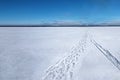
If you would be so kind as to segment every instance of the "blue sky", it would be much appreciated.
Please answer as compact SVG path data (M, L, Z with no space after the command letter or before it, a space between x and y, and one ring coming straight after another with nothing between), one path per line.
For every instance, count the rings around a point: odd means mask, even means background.
M78 21L88 23L97 22L101 22L110 21L119 20L120 16L120 0L0 0L0 24L37 24L45 22L48 23L46 22L63 21Z

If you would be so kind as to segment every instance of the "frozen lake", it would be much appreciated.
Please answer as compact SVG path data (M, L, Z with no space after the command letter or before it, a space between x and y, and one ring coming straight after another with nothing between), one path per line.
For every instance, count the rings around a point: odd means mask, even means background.
M42 78L45 74L46 69L47 70L49 66L53 65L59 60L63 58L64 56L69 55L69 53L72 47L79 43L79 41L81 41L83 37L86 33L91 36L98 43L104 48L110 51L114 57L116 57L120 62L120 28L118 27L90 27L84 28L86 27L44 27L46 28L40 27L17 27L10 28L8 27L4 27L6 28L1 27L0 30L0 80L41 80L41 76ZM81 62L78 61L81 65L76 66L76 70L74 70L76 78L72 79L75 80L119 80L120 78L120 70L115 67L90 41L88 41L87 50L84 56L84 57ZM62 79L53 79L56 80L64 80Z

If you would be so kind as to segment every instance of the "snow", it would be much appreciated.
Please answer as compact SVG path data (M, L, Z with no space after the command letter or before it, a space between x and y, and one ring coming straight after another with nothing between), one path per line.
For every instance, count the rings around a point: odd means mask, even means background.
M52 80L65 80L65 77L64 79L57 78L63 73L55 73L56 78L52 79L45 79L45 77L49 74L51 70L54 71L58 71L61 67L61 62L65 67L63 71L64 75L66 75L67 79L66 80L115 80L119 80L120 78L120 70L106 57L100 51L90 40L92 39L106 50L108 50L119 62L120 60L120 42L119 44L120 38L120 28L118 27L91 27L93 28L87 27L44 27L46 28L40 27L33 27L29 28L15 27L12 28L6 27L5 28L1 27L0 30L0 80ZM71 64L75 62L75 67L69 66L71 68L67 71L66 72L67 66L66 68L67 64L73 65ZM73 55L77 55L78 54L79 56L72 57L68 60L68 57ZM72 63L65 63L66 58L68 61ZM52 67L50 66L57 69L49 69ZM84 36L87 35L87 37ZM83 49L84 51L81 50ZM48 71L47 73L45 72Z

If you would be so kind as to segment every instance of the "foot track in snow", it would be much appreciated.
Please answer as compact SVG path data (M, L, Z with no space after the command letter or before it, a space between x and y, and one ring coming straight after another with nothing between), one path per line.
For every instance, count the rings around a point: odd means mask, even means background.
M44 78L43 76L42 80L73 80L74 71L73 71L79 61L79 60L81 56L82 53L84 55L86 50L87 36L89 35L86 34L83 38L79 43L79 45L78 43L75 47L74 46L70 52L70 54L69 54L58 62L53 66L49 68L46 72Z
M92 36L89 34L90 35L86 34L80 42L76 46L71 49L70 54L69 54L62 59L58 61L55 65L51 66L46 72L43 78L41 79L44 80L74 80L74 75L73 77L74 73L74 68L76 68L78 62L79 64L80 62L80 58L81 60L82 56L85 56L86 46L89 46L87 45L88 41L88 38L94 46L96 46L99 51L103 54L104 54L105 57L110 61L111 61L114 66L120 70L120 61L115 57L107 50L105 49L93 39L92 40Z

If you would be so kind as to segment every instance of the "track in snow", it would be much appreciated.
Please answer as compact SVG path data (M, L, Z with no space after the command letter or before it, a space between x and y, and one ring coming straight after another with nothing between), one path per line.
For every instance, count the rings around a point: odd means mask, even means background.
M116 66L116 69L117 67L120 71L120 62L116 57L111 54L111 52L105 49L99 44L94 40L91 40L91 41L97 48L101 53L103 53L106 58L110 61L111 61L114 66Z
M44 78L43 76L42 80L73 80L74 76L74 70L82 57L84 57L81 55L84 55L86 50L87 39L88 35L86 34L83 38L79 43L79 45L78 43L75 47L74 46L70 52L70 54L69 54L58 62L53 66L49 68L46 72Z
M79 68L81 67L76 64L81 63L79 64L83 63L79 61L84 58L86 51L86 46L88 46L87 44L89 40L94 46L96 46L99 51L101 51L102 55L103 53L104 55L108 60L112 62L112 64L116 66L116 69L117 67L120 71L120 61L115 57L107 50L105 49L93 39L92 38L90 35L90 33L89 35L87 34L85 34L85 35L81 41L76 46L71 49L70 54L69 54L62 59L58 61L55 65L51 66L46 72L43 78L41 79L44 80L74 80L74 69L79 67Z

